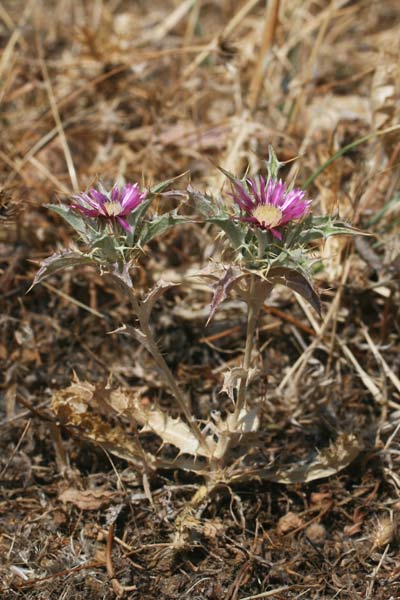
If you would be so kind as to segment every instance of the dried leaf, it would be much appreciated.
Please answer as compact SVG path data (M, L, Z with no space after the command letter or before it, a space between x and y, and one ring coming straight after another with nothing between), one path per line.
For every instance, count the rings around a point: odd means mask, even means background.
M223 386L220 393L226 393L231 400L235 402L234 390L238 388L241 380L246 377L246 370L241 367L236 367L229 370L224 374L224 379Z
M229 292L239 280L245 276L245 274L240 272L236 269L229 267L226 271L222 278L218 279L216 283L212 286L213 288L213 296L212 301L210 307L210 313L206 323L206 327L213 317L218 307L227 297Z
M77 429L81 438L91 441L102 446L117 456L126 460L141 471L143 468L144 454L142 449L135 439L129 436L125 429L119 425L111 423L104 417L91 410L96 387L87 382L75 382L66 389L55 391L52 396L51 409L63 425L73 429ZM150 455L146 454L146 462L149 467L157 464L156 459Z
M131 395L130 399L126 405L126 409L142 428L141 432L152 431L161 438L164 444L172 444L179 450L180 454L189 454L196 457L201 456L209 457L215 444L210 437L209 442L210 450L208 453L205 448L201 446L188 425L178 417L173 419L166 413L155 407L150 408L142 406L138 400ZM119 411L126 400L127 394L124 390L118 389L110 393L110 405L117 407ZM121 403L121 395L125 398Z
M302 527L304 523L301 517L297 514L290 511L280 518L277 525L277 533L280 535L285 535L294 530L298 529Z
M272 469L260 470L259 477L267 480L285 484L304 483L331 476L344 469L357 457L362 448L362 446L354 434L340 433L334 443L319 453L316 459L287 467L281 467L276 470Z
M141 303L141 306L145 308L144 313L148 321L155 304L158 300L165 292L178 284L161 280L150 290L150 291Z
M321 306L319 296L306 277L298 271L281 267L283 268L271 268L268 274L268 280L273 284L280 284L285 286L300 294L318 313L321 317Z
M120 498L120 494L116 492L104 490L105 489L89 490L80 490L72 488L69 488L59 495L59 499L64 503L70 502L82 510L97 510L111 503L112 501Z

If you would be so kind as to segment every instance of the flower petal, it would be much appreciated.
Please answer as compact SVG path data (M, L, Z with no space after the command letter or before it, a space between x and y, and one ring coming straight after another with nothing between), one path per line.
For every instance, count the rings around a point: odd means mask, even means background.
M120 216L117 216L116 219L118 222L123 228L125 230L130 233L132 232L132 228L130 224L124 219Z

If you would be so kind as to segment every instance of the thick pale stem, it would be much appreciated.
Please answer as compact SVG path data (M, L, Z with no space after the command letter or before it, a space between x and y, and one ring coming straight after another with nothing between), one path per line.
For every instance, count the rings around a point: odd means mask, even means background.
M208 448L206 441L193 417L190 412L185 398L182 392L178 386L170 369L160 351L155 340L148 322L148 319L132 292L129 299L139 320L141 330L146 338L146 347L152 356L158 367L166 383L170 389L181 411L185 416L189 426L203 448Z
M256 299L254 294L256 283L256 276L252 275L250 284L248 305L247 326L245 348L242 367L243 367L244 373L239 385L238 396L234 414L236 423L238 422L242 410L246 405L246 392L248 375L251 364L251 355L254 335L258 318L262 304Z

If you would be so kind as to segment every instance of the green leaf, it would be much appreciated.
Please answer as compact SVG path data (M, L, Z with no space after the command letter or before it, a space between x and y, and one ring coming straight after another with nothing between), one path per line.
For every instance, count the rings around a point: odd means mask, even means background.
M371 227L377 224L382 219L384 215L397 205L400 204L400 193L396 193L394 197L389 200L367 223L367 227Z
M132 229L132 233L126 233L126 241L127 247L133 247L139 236L142 228L143 224L142 222L155 196L149 197L138 206L136 210L126 217L127 222L131 225Z
M206 217L210 217L215 216L215 212L221 212L222 207L220 202L216 201L212 196L206 193L199 192L190 186L186 189L190 200L193 200L197 209L202 215Z
M70 207L63 205L57 205L49 204L45 206L60 215L77 233L86 238L87 226L84 217L74 211Z
M242 181L238 178L232 174L228 171L221 167L217 165L216 165L219 170L235 185L237 186L237 185L241 186L242 185Z
M45 279L45 278L59 270L69 267L85 264L95 264L94 260L86 255L77 251L68 250L56 253L43 260L31 286L28 291L29 291L36 285Z
M214 217L206 219L208 220L206 221L216 225L222 229L228 237L233 247L238 251L243 245L245 238L241 226L233 221L230 217Z
M332 156L328 159L319 167L312 174L306 181L303 186L303 189L307 189L316 178L331 164L337 159L344 155L356 147L374 138L390 133L399 129L400 125L396 125L391 127L371 133L359 138L345 146L338 151Z
M155 217L150 221L144 223L140 233L139 242L141 246L147 243L157 236L160 235L170 228L180 223L184 223L193 222L193 218L177 215L175 210L171 212Z
M160 193L161 192L172 183L178 179L186 175L190 171L185 171L185 172L175 177L165 180L164 181L157 184L151 188L149 193L153 196Z
M278 160L273 148L271 144L268 147L269 154L268 159L266 163L268 174L268 180L272 179L277 180L279 171L281 167L284 163L282 163Z
M361 231L342 221L335 220L330 216L322 216L320 217L310 217L302 222L302 230L298 233L294 235L298 244L304 244L316 239L326 239L335 235L370 235Z

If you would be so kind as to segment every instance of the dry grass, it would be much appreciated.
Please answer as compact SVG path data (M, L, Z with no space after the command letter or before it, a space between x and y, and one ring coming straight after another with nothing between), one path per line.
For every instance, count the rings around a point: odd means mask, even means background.
M0 4L0 91L2 135L0 141L0 292L1 429L0 572L3 599L151 598L241 600L246 598L387 600L400 598L399 541L396 525L400 508L399 251L399 172L400 12L398 1L271 0L266 7L258 0L163 0L127 2L115 0L9 0ZM179 474L163 473L150 483L152 503L127 465L57 428L48 409L50 390L68 385L74 371L89 381L113 380L146 388L149 397L161 391L149 360L122 339L104 335L127 317L127 307L105 281L78 273L63 273L25 296L36 268L32 263L72 240L69 230L43 206L85 188L99 177L108 184L118 177L150 183L190 170L193 185L218 191L224 182L210 160L238 173L260 169L272 143L290 178L298 171L302 183L337 152L339 156L314 179L310 189L316 212L336 213L375 235L352 244L338 237L326 244L319 280L326 313L321 323L302 302L278 292L260 327L259 342L268 369L265 462L278 457L285 447L301 456L328 439L333 428L356 432L366 449L353 466L332 478L298 486L258 485L222 490L205 508L192 533L192 547L177 555L169 552L174 520L197 484ZM166 317L156 323L176 375L193 391L198 413L217 407L222 366L238 364L244 331L240 308L232 305L206 333L201 308L208 299L202 289L183 289L165 300ZM146 287L151 270L185 271L212 251L212 237L194 227L167 235L144 260L139 282ZM60 495L70 489L93 492L66 503ZM369 138L340 155L341 148L371 134Z

